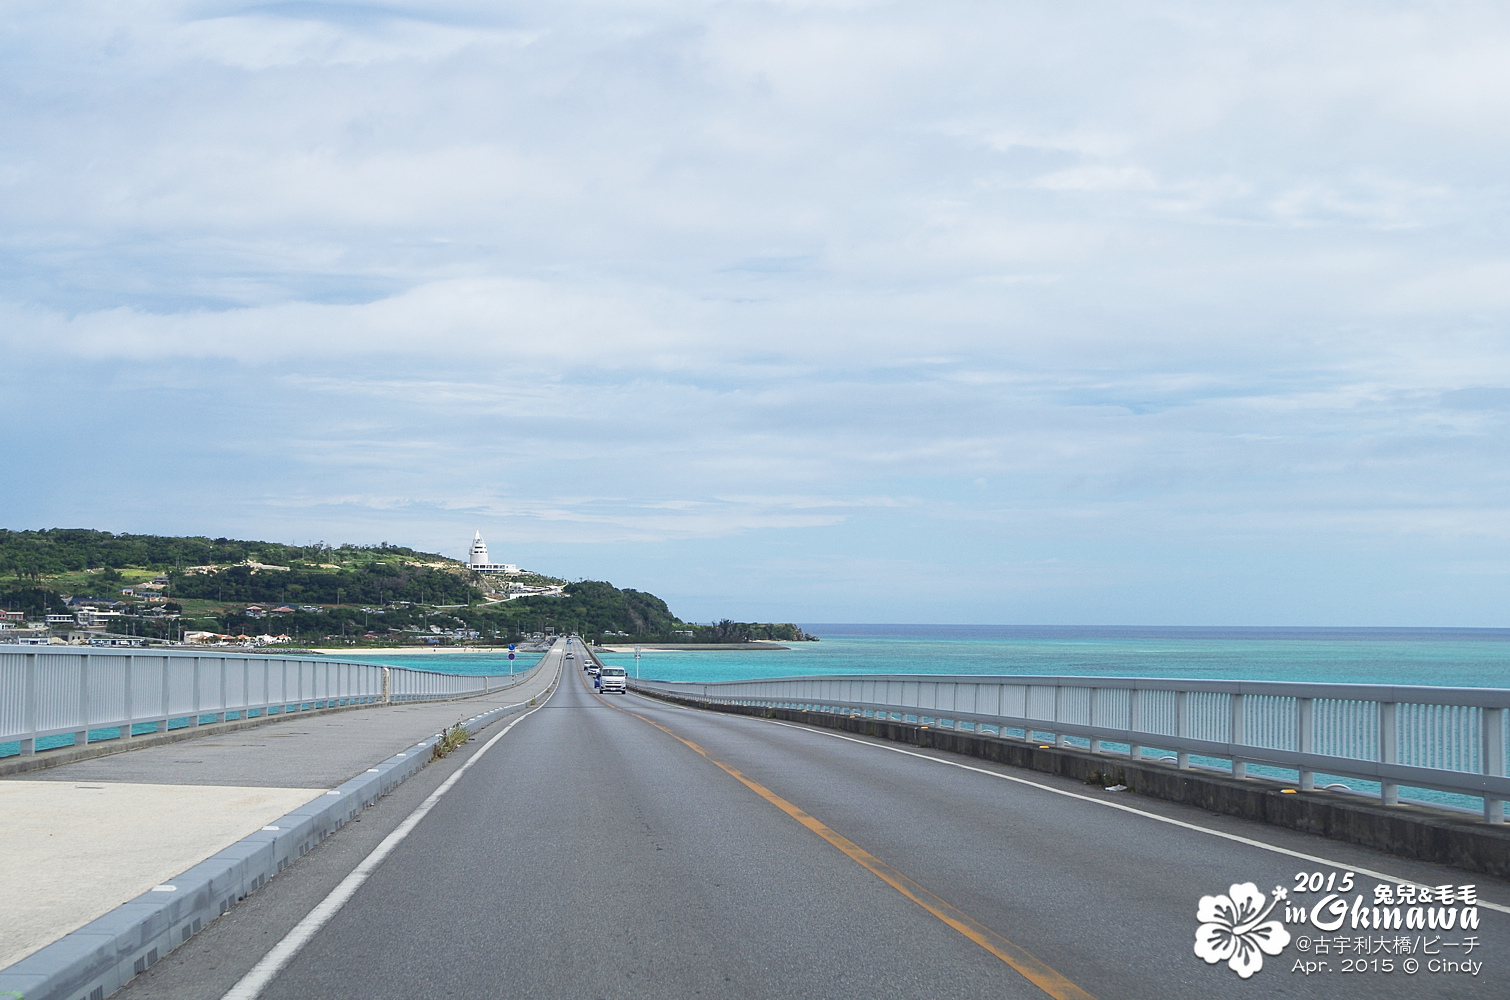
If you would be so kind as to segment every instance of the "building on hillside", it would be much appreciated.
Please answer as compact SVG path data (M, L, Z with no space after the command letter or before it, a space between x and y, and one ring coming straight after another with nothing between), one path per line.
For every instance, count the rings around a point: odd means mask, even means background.
M111 619L121 617L121 613L113 610L82 609L75 614L80 626L86 628L102 628L108 625Z
M489 559L487 547L479 532L475 532L470 551L468 566L473 572L499 574L518 574L518 566L512 564L492 563Z

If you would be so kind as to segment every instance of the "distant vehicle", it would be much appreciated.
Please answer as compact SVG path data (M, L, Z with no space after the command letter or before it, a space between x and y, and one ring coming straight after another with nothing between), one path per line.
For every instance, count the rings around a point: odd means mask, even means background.
M602 692L607 693L617 693L622 694L626 693L626 681L627 675L625 669L620 667L604 666L601 671Z
M589 663L586 668L588 675L595 678L600 676L600 668L594 664Z

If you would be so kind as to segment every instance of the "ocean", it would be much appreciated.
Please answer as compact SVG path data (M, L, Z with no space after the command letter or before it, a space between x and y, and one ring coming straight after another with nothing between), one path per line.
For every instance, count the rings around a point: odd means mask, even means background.
M760 677L850 673L1021 674L1156 677L1411 684L1482 687L1510 687L1510 629L1107 627L1014 627L1006 626L809 624L801 627L820 638L818 643L794 643L785 651L644 651L638 667L645 678L710 681ZM634 669L633 654L604 654L603 660Z

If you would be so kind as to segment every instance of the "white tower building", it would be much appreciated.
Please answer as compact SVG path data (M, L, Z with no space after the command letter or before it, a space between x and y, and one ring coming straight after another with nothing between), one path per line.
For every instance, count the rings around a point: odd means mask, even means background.
M474 539L471 545L468 565L473 572L484 573L503 573L510 574L519 572L517 566L513 564L497 564L490 562L486 544L479 531L474 533Z

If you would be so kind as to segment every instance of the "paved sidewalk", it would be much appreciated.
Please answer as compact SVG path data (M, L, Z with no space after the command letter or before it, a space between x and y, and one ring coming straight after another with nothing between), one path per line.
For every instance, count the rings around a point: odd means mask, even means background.
M0 835L6 847L0 875L0 970L215 854L294 809L446 727L495 708L522 703L545 694L556 674L563 651L552 649L538 674L520 686L490 695L449 702L389 705L318 716L296 716L261 726L109 755L0 779Z

